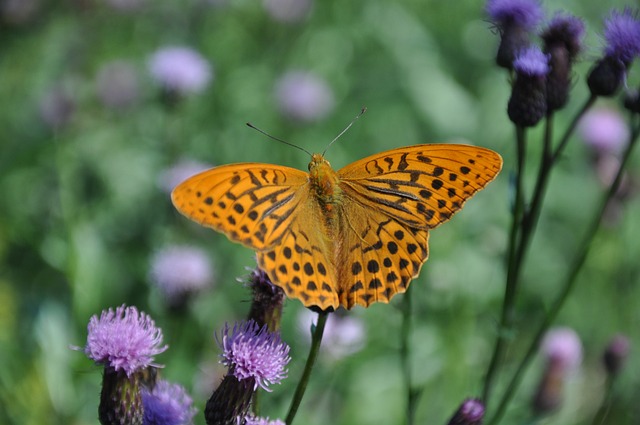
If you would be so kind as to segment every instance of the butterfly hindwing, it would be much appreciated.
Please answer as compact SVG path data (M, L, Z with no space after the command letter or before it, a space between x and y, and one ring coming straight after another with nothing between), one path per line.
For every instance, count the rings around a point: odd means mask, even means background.
M376 154L350 164L338 171L344 191L353 193L352 198L366 208L379 209L389 216L412 228L431 229L446 221L461 208L466 201L495 178L502 166L502 158L496 153L487 149L473 146L449 144L425 144L396 149Z
M405 292L412 278L418 275L421 267L428 257L428 230L409 228L380 211L369 209L349 199L344 206L343 251L337 257L343 259L338 266L338 289L341 305L350 308L355 305L367 306L375 302L388 303L395 294Z
M305 202L308 191L304 187L308 182L307 173L292 168L260 163L242 163L217 167L191 177L176 187L172 193L173 203L180 212L196 222L224 233L231 239L257 250L262 250L274 245L280 239L296 216L300 205Z
M258 264L269 276L271 280L283 289L288 297L299 299L306 307L315 306L322 310L337 308L339 303L336 287L336 280L332 241L327 236L326 230L320 220L320 212L316 202L308 202L301 206L297 215L276 246L269 250L257 253Z

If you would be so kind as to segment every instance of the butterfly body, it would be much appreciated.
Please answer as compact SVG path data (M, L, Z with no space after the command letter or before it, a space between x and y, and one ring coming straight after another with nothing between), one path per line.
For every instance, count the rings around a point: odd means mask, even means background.
M367 157L335 171L321 153L312 155L308 173L282 166L257 163L234 164L218 167L189 178L174 190L171 197L178 210L190 218L224 233L231 239L255 250L259 265L289 297L301 300L305 306L326 310L357 305L367 306L375 302L388 302L394 295L405 291L428 257L429 230L448 220L466 201L495 177L503 165L500 156L491 150L466 145L430 144L399 148Z

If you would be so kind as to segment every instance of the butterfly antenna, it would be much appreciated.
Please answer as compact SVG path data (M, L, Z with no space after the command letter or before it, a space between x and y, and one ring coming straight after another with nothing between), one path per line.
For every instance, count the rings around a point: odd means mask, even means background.
M356 121L359 118L367 111L366 107L362 107L362 108L359 114L348 124L346 128L339 133L327 146L323 152L322 154L323 156L333 143L341 137L345 132L349 130L349 129Z
M251 128L257 131L271 139L282 143L287 145L298 149L306 153L310 156L313 156L310 152L305 149L301 147L283 140L274 136L273 136L259 128L248 122L247 121L246 125Z

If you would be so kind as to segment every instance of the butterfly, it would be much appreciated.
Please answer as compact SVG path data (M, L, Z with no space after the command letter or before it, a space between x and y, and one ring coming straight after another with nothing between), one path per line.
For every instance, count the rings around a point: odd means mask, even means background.
M423 144L389 150L361 159L335 171L322 154L313 154L307 172L283 166L260 163L241 163L220 166L190 177L172 191L172 202L181 213L192 220L223 233L230 239L256 251L258 263L273 283L283 289L288 297L298 299L307 307L331 311L341 306L350 309L355 305L368 306L376 302L388 303L395 294L404 293L427 259L429 231L452 217L468 199L494 179L503 167L500 154L486 148L457 144Z

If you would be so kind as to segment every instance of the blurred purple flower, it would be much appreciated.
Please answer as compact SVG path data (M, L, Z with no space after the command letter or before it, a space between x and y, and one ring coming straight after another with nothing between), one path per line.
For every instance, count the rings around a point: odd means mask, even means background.
M353 354L361 350L364 346L366 342L366 330L364 324L361 319L355 316L341 316L333 313L328 319L325 328L323 336L323 342L320 348L322 352L337 360ZM309 310L306 309L301 311L298 317L299 328L304 337L310 341L310 335L309 331L310 327L314 322L317 315Z
M143 425L187 425L192 423L192 419L196 412L196 409L192 407L193 402L183 387L177 384L172 384L161 379L155 386L152 391L142 390L142 400L144 408L144 420Z
M629 136L629 130L627 125L620 112L613 108L599 107L589 111L583 116L578 125L578 132L586 145L598 154L602 154L606 153L617 154L621 152L628 142Z
M460 406L448 423L448 425L481 425L484 417L485 407L479 399L466 399Z
M561 365L565 368L567 372L572 372L578 367L582 360L582 345L579 337L572 329L564 327L558 327L548 331L543 340L541 346L541 352L548 360Z
M289 346L281 340L279 333L269 332L266 326L260 327L251 319L246 322L236 323L232 330L227 323L222 331L220 340L216 334L216 340L223 351L220 362L229 368L229 372L239 380L254 379L254 390L259 386L270 392L269 385L277 384L286 377L287 372L285 368L290 360L289 354Z
M267 418L258 417L252 415L246 416L245 419L244 425L285 425L285 422L279 419L271 420L267 417Z
M41 0L3 0L0 4L0 15L2 22L11 25L23 25L34 19L40 11L41 7Z
M612 375L619 373L627 359L630 351L630 340L624 335L616 335L607 346L603 356L603 362L608 373Z
M211 165L191 159L180 159L179 161L162 173L159 179L159 186L167 193L171 193L176 186L184 181L188 178L208 169L213 167Z
M303 21L309 14L313 5L313 0L263 0L263 6L272 19L280 22L289 23L294 23Z
M314 74L309 72L299 71L290 71L282 76L277 82L275 88L275 95L280 111L285 115L295 120L306 122L316 121L322 119L330 113L334 106L334 96L332 90L325 81Z
M96 90L99 98L104 105L110 108L117 109L125 109L131 106L138 100L139 94L139 86L136 71L132 65L128 62L119 60L107 63L100 70L96 79Z
M532 400L532 407L536 415L546 415L558 409L563 401L563 390L566 378L576 370L582 359L582 346L579 337L571 328L556 328L548 331L541 344L541 352L546 360L545 368L541 377L535 394Z
M123 12L129 12L139 10L144 4L146 0L106 0L106 3L114 9Z
M72 118L76 107L75 101L67 91L60 87L55 87L43 96L40 100L39 109L40 115L45 124L52 129L59 130L65 126L68 125Z
M184 95L202 92L213 78L213 72L212 67L208 61L197 52L191 48L179 46L172 46L163 48L156 51L149 60L149 69L152 76L165 90L180 95Z
M201 291L213 282L213 271L208 256L205 251L195 247L185 246L172 246L156 252L151 261L150 278L170 303L175 301L181 303L184 297Z
M99 318L95 315L91 317L88 327L87 343L84 349L85 354L97 363L115 371L124 371L128 376L149 366L158 366L153 362L154 356L163 352L167 349L166 345L161 346L163 337L161 329L157 328L153 320L143 312L139 313L135 307L127 307L123 305L114 310L103 311Z

